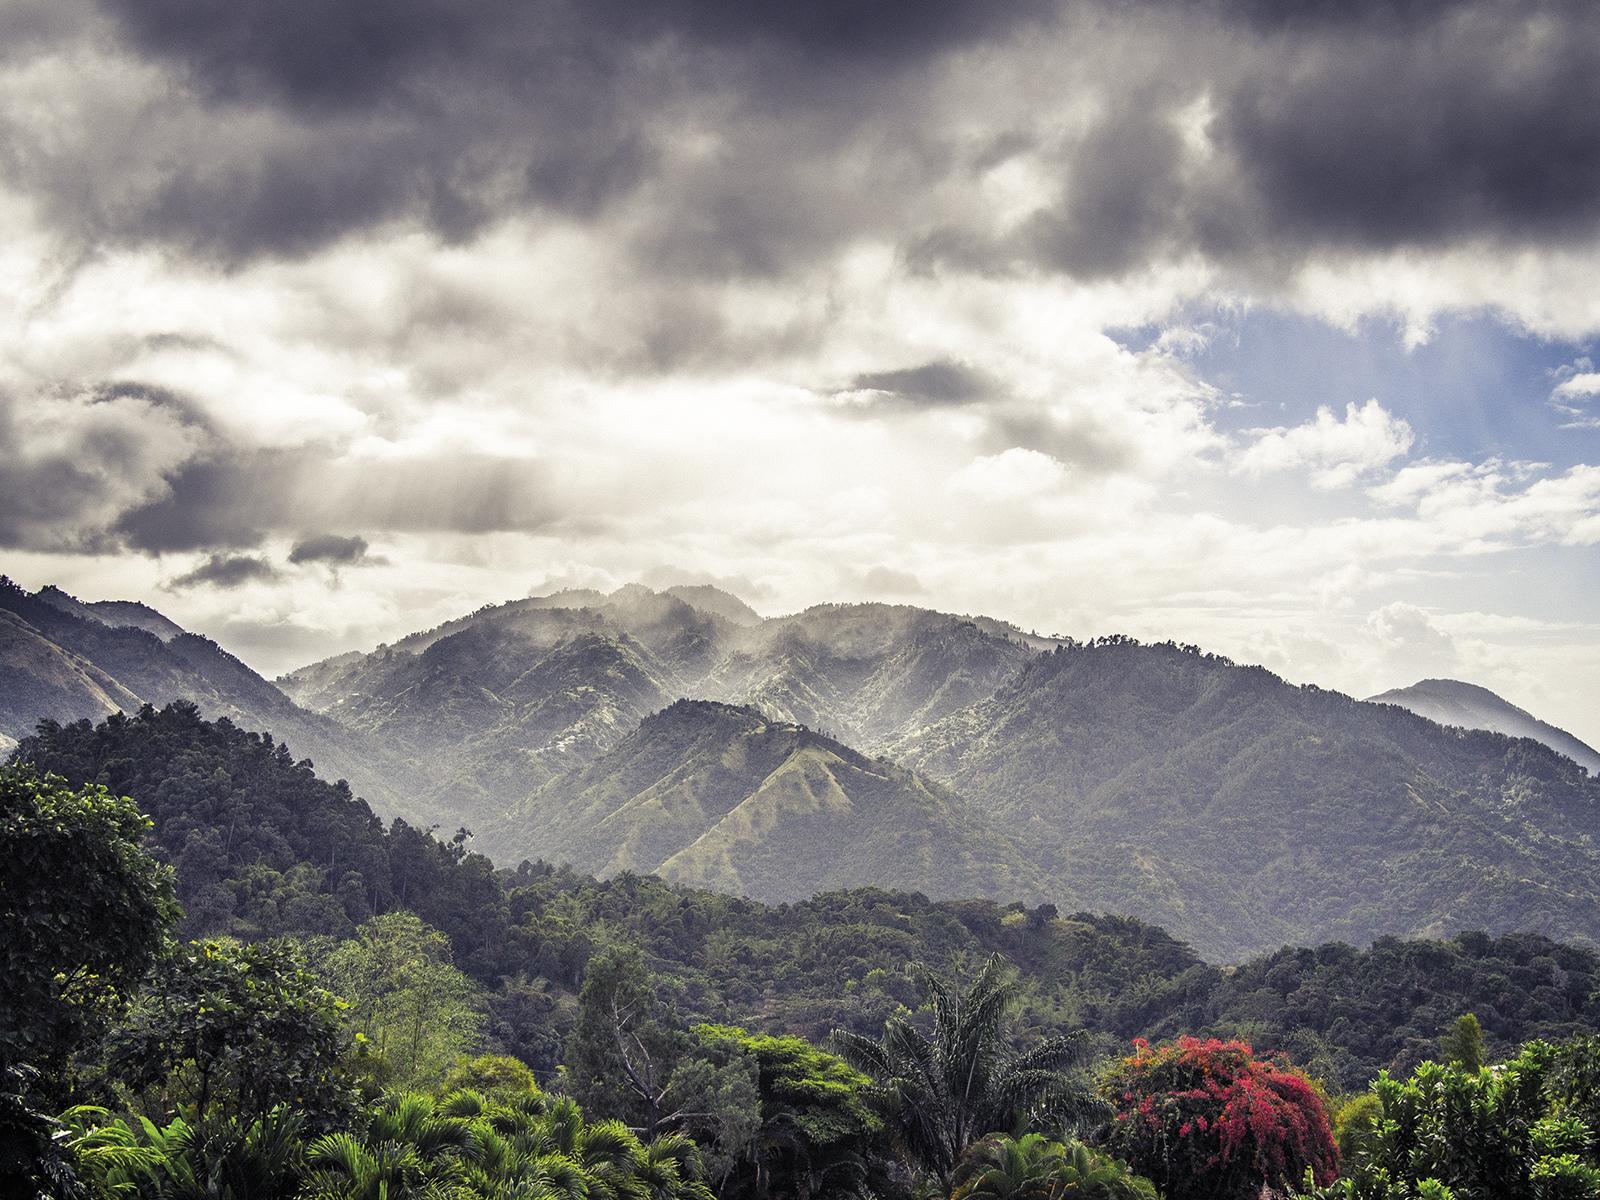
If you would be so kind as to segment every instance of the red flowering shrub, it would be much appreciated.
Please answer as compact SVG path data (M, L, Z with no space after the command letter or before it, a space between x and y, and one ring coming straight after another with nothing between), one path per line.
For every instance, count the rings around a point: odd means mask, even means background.
M1116 1153L1158 1184L1167 1200L1256 1200L1264 1186L1279 1191L1302 1181L1309 1167L1320 1185L1330 1183L1337 1176L1337 1154L1324 1101L1302 1073L1254 1055L1248 1043L1186 1038L1156 1046L1137 1039L1134 1054L1122 1060L1107 1077L1104 1087L1115 1112L1111 1135Z

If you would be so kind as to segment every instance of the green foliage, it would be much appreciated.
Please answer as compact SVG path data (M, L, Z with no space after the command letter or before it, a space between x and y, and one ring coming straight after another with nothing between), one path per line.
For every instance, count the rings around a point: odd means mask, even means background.
M1036 1132L1017 1137L993 1136L976 1143L964 1156L955 1173L952 1200L1159 1200L1151 1181L1133 1174L1126 1164L1077 1142L1066 1145L1051 1141Z
M6 999L0 1006L0 1069L23 1063L59 1068L73 1047L98 1031L125 1003L152 962L176 913L170 872L156 864L140 846L150 824L131 800L118 798L97 785L71 790L60 777L40 774L28 765L0 765L0 964Z
M503 1055L483 1055L453 1066L446 1074L439 1088L441 1094L471 1090L492 1099L509 1102L540 1096L540 1091L533 1073L526 1065L514 1057Z
M1477 1073L1483 1065L1484 1039L1480 1023L1475 1015L1468 1013L1459 1017L1449 1033L1442 1040L1444 1062L1469 1074Z
M645 964L642 954L632 946L617 946L603 952L590 962L579 998L577 1022L567 1044L567 1063L571 1089L586 1103L602 1111L615 1112L643 1128L647 1137L654 1135L668 1114L667 1101L673 1070L687 1043L682 1021Z
M171 1200L288 1200L297 1194L304 1158L302 1116L279 1106L252 1120L230 1112L203 1129L177 1117L162 1127L144 1116L131 1123L98 1107L81 1106L64 1114L72 1134L67 1144L76 1159L81 1176L96 1200L148 1196Z
M738 1027L702 1025L693 1030L702 1052L726 1068L742 1062L753 1068L758 1107L740 1158L721 1178L718 1195L729 1198L795 1194L819 1199L854 1195L869 1173L868 1155L883 1124L864 1102L870 1081L841 1060L797 1037L752 1034ZM675 1090L684 1087L681 1075L674 1078Z
M1460 1065L1422 1063L1407 1080L1383 1074L1371 1085L1382 1109L1373 1131L1345 1164L1345 1178L1319 1195L1340 1200L1414 1200L1432 1195L1503 1200L1592 1200L1600 1190L1600 1039L1584 1038L1557 1045L1535 1041L1500 1066L1470 1070Z
M337 945L320 964L327 983L345 999L348 1023L364 1050L364 1065L380 1085L400 1088L435 1085L451 1065L478 1047L484 1022L479 987L453 966L448 938L407 911L378 916L359 927L354 938Z
M181 1115L207 1144L217 1126L248 1126L280 1108L312 1115L319 1122L337 1121L352 1101L344 1058L350 1043L344 1028L343 1003L319 985L306 968L297 947L287 940L243 945L206 940L178 947L161 965L152 982L107 1043L110 1073L134 1089L148 1112Z
M408 1197L461 1200L712 1200L699 1178L699 1157L692 1142L670 1135L645 1144L618 1121L586 1122L578 1106L568 1098L548 1102L531 1095L506 1104L491 1103L475 1092L457 1092L437 1101L425 1095L401 1094L389 1098L372 1111L362 1132L329 1134L308 1147L307 1200L404 1200Z
M834 1035L844 1059L873 1079L872 1096L905 1157L949 1186L955 1167L973 1142L990 1133L1010 1130L1026 1119L1045 1124L1080 1116L1089 1110L1089 1095L1067 1072L1085 1053L1085 1040L1078 1034L1053 1037L1023 1052L1012 1048L1007 1024L1020 990L1015 976L998 956L989 959L970 986L959 992L929 972L922 972L932 1014L932 1029L925 1032L903 1014L890 1019L877 1042L843 1030Z

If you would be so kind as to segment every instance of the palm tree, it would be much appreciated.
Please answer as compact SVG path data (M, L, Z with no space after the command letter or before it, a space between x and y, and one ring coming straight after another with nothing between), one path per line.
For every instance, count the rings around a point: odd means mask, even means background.
M1049 1192L1049 1200L1159 1200L1153 1183L1144 1177L1133 1174L1130 1167L1121 1161L1093 1150L1079 1142L1073 1142Z
M989 1133L1014 1131L1025 1120L1058 1122L1087 1114L1095 1105L1091 1089L1074 1083L1068 1070L1081 1064L1088 1048L1082 1031L1050 1038L1026 1051L1013 1051L1006 1036L1008 1018L1019 996L1016 978L999 955L991 956L971 986L959 994L921 966L916 967L928 996L933 1028L926 1035L906 1015L891 1018L878 1042L841 1030L833 1035L841 1056L875 1081L870 1095L909 1161L935 1175L948 1193L957 1164L973 1143Z
M1067 1147L1032 1132L1020 1138L990 1137L973 1146L956 1170L952 1200L1158 1200L1152 1182L1132 1173L1126 1164L1075 1141Z
M971 1148L955 1172L952 1200L1049 1200L1052 1185L1065 1164L1065 1147L1037 1133L1030 1133L1021 1138L993 1137L985 1139Z

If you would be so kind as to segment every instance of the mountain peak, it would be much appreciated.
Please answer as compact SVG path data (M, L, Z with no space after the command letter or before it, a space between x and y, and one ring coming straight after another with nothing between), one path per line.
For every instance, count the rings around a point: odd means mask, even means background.
M1538 741L1586 768L1593 775L1600 776L1600 753L1573 735L1538 718L1481 685L1448 678L1429 678L1405 688L1393 689L1368 698L1370 702L1397 705L1443 725L1485 730Z
M747 626L759 624L763 619L749 604L736 595L710 584L693 585L675 585L665 589L665 594L672 596L703 612L723 618L736 625Z

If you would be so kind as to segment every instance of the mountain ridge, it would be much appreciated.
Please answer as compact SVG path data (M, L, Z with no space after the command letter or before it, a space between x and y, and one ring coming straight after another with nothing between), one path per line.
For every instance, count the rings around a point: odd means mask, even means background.
M1393 689L1368 698L1369 702L1394 705L1407 709L1442 725L1490 730L1512 737L1528 737L1545 745L1584 766L1590 774L1600 776L1600 752L1567 731L1543 721L1484 687L1455 679L1429 678L1405 688Z
M775 899L885 880L935 896L1019 896L1083 910L1113 910L1165 925L1215 959L1231 960L1284 944L1438 934L1466 925L1600 942L1600 786L1576 764L1537 742L1443 726L1399 707L1367 703L1176 643L1042 638L993 620L890 604L821 604L783 617L736 621L671 593L633 585L610 593L560 592L486 607L364 654L346 653L291 672L277 689L195 634L160 638L45 608L87 668L52 651L48 661L82 705L101 671L142 698L156 690L120 666L126 657L163 663L162 685L227 691L268 714L257 723L295 742L332 737L333 751L373 749L372 774L425 822L472 828L502 863L539 857L606 874L655 871L686 882Z

